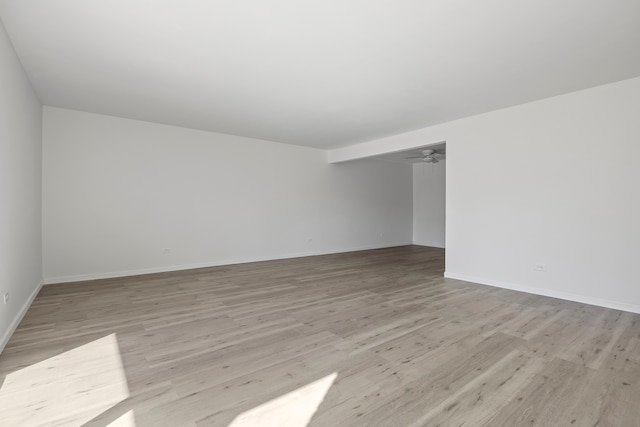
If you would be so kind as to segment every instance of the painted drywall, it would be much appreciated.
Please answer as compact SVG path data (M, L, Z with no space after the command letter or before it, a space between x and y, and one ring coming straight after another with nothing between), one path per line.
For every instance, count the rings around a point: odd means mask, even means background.
M640 77L468 118L332 152L329 157L335 161L380 154L423 145L430 142L447 140L446 241L446 276L634 311L640 311L640 289L637 262L640 251L640 166ZM546 271L534 271L534 265L543 265Z
M2 350L38 291L42 282L41 239L41 209L42 107L25 74L4 29L0 23L0 97L0 317L0 352ZM8 292L9 296L8 304L3 304L3 297Z
M327 164L327 151L50 107L44 107L44 150L43 243L45 279L47 283L212 265L407 244L412 242L412 166L374 160L358 161L340 165Z
M419 163L413 164L413 243L418 245L445 248L445 215L446 161L441 161L435 164Z

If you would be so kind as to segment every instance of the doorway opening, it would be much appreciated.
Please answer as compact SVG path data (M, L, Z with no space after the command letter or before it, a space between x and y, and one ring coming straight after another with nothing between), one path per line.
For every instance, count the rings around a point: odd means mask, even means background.
M417 245L441 248L445 248L446 242L446 141L417 150L413 150L409 153L418 153L422 155L413 164L413 243ZM429 155L424 157L425 152Z

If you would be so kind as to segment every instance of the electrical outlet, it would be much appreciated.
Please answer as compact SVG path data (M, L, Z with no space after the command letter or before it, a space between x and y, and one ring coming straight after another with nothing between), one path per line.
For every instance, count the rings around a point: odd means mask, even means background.
M4 304L7 304L9 300L9 294L8 292L4 294L3 300Z
M546 266L543 264L534 264L534 271L543 272L547 271L546 270Z

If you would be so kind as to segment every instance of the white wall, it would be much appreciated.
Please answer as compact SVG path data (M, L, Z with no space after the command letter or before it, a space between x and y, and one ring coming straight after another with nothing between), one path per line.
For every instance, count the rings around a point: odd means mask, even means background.
M417 163L413 165L413 243L418 245L442 248L445 247L445 187L446 161L441 161L435 164Z
M340 165L328 165L326 151L62 109L44 107L44 176L43 219L44 274L46 283L257 260L405 244L412 241L412 171L410 166L370 160Z
M468 118L332 152L330 158L338 160L383 153L447 140L446 261L446 276L640 312L640 285L637 265L640 249L640 77ZM533 271L534 264L545 264L546 272Z
M17 58L2 24L0 23L0 128L0 352L3 348L40 288L42 280L41 255L41 158L42 107L31 86ZM9 302L4 306L2 296L9 292Z

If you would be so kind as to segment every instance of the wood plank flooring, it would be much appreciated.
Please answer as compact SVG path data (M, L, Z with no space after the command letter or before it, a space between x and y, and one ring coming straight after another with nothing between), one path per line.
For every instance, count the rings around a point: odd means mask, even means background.
M264 262L44 287L0 357L0 426L56 425L191 426L305 425L310 416L309 426L640 426L640 315L442 278L445 254L441 249L407 246L395 248Z

